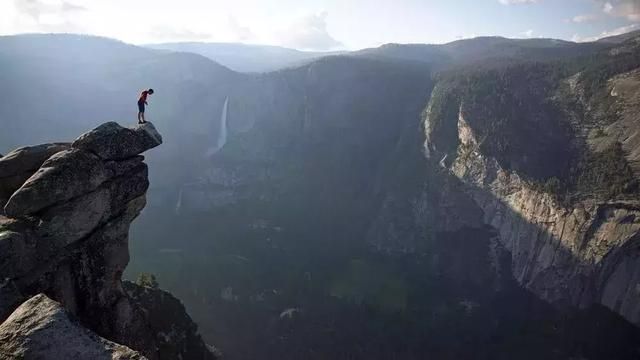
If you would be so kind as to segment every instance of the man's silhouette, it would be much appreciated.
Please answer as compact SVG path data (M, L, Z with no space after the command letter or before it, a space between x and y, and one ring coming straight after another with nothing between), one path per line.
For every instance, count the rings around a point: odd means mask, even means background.
M148 105L147 100L148 96L153 94L155 90L151 89L149 89L142 92L138 101L138 107L139 111L138 116L138 123L141 124L146 123L145 116L144 118L145 109L145 105Z

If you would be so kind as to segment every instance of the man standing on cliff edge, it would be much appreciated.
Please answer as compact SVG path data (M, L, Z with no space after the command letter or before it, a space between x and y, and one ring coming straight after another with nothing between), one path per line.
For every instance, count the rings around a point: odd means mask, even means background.
M154 93L154 89L149 89L142 92L138 101L138 107L139 111L138 116L138 123L141 124L146 123L145 116L144 118L145 109L145 105L148 105L147 100L148 95L152 95Z

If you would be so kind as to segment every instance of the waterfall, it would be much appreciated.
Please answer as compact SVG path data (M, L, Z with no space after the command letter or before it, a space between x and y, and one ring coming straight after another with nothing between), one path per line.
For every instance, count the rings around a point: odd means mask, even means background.
M228 133L227 125L228 119L228 110L229 98L227 95L223 106L220 118L220 128L215 145L209 148L206 152L206 156L209 157L213 156L223 148L227 141ZM193 187L206 184L206 178L201 178L197 181L184 184L180 188L177 201L175 208L175 213L180 214L185 203L185 196L188 196L189 188L193 188Z
M226 143L227 139L227 132L228 108L229 98L228 96L225 100L222 111L221 118L221 127L216 146L217 146L218 150L222 148Z
M175 209L175 213L178 215L180 215L182 209L183 199L183 189L181 188L179 192L178 198Z
M440 160L439 165L443 168L447 168L447 164L446 161L448 157L448 154L445 154L443 158Z
M212 156L215 154L226 144L228 131L227 128L228 113L228 109L229 97L226 97L223 107L220 120L220 129L216 143L214 147L210 148L207 152L207 156Z

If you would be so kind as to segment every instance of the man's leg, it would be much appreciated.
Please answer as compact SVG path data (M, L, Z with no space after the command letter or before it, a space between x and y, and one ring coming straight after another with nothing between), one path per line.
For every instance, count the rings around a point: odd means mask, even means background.
M143 112L141 113L142 123L146 123L145 117L145 113Z
M138 101L138 105L137 103L139 109L138 118L138 123L140 124L144 122L144 116L145 108L144 103L143 103L140 101Z

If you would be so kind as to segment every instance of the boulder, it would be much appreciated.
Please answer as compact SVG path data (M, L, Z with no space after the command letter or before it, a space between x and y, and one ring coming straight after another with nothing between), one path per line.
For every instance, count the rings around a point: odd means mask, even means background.
M34 250L35 246L34 238L25 233L17 232L10 229L4 229L0 228L0 254L3 254L0 258L0 272L3 278L13 278L17 276L26 274L37 265L38 259Z
M73 149L57 153L42 164L41 168L32 176L10 197L5 207L5 215L16 218L35 213L45 208L90 192L94 190L109 178L109 174L103 163L97 156L82 150Z
M88 235L95 229L110 219L114 218L124 211L129 202L144 195L149 186L147 165L138 161L136 166L130 169L126 176L122 176L108 180L94 191L77 197L61 204L52 206L42 211L39 215L39 221L36 232L39 236L52 242L58 246L65 246L83 238Z
M139 353L124 346L107 340L85 328L76 320L71 318L62 305L50 299L42 293L28 300L15 310L12 314L0 327L0 353L3 358L52 360L65 359L101 359L124 360L142 360L146 358Z
M162 137L151 123L140 124L132 128L125 128L114 122L108 122L81 136L71 144L73 148L89 151L103 159L108 160L119 160L129 158L162 144Z
M51 156L61 151L69 149L70 145L69 143L53 143L34 146L23 147L12 151L5 156L0 158L0 179L19 175L30 172L33 173Z
M151 123L143 124L131 129L123 127L113 122L102 125L78 138L69 148L69 144L50 144L16 150L0 160L0 175L7 175L4 179L0 176L0 205L4 207L4 213L10 217L22 217L36 213L46 208L72 199L95 190L107 180L125 175L142 164L144 158L138 154L162 144L162 138ZM36 173L31 173L40 166ZM47 160L44 156L50 156Z
M0 208L3 208L7 201L14 192L21 187L26 180L51 156L70 147L69 143L55 143L19 148L0 158Z

